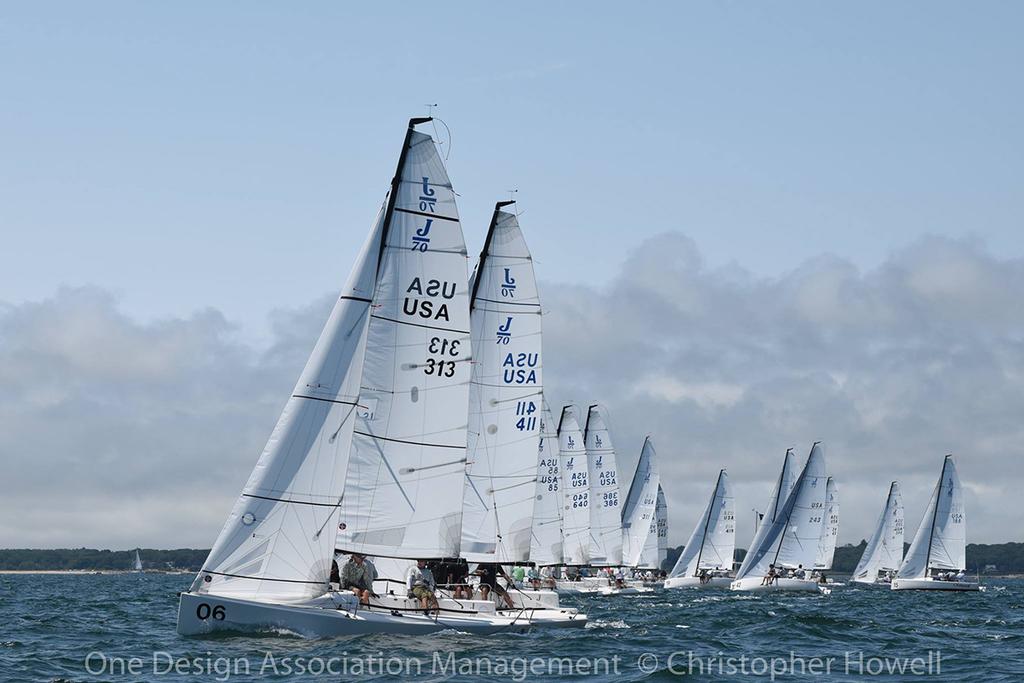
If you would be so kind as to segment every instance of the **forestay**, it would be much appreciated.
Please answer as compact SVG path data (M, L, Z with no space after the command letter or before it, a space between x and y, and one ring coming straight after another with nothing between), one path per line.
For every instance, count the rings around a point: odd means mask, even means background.
M536 498L534 503L533 534L529 560L538 566L557 565L563 562L562 542L561 495L561 483L559 464L558 439L554 420L546 400L542 398L542 406L536 488Z
M828 477L826 487L826 499L817 555L815 559L814 569L831 569L836 546L839 524L839 504L836 486L832 477Z
M529 561L536 490L538 444L542 419L541 313L532 260L515 215L500 209L513 202L500 202L496 207L472 282L471 311L473 361L469 394L468 457L463 507L461 556L471 562L515 563Z
M590 531L589 490L587 456L581 431L574 406L566 405L562 411L558 428L559 456L562 496L563 540L563 562L567 565L585 565L589 564Z
M605 409L599 405L590 405L586 421L584 439L589 469L590 497L590 564L594 566L620 566L622 562L622 520L616 458Z
M349 277L253 471L193 585L192 592L284 602L305 600L327 591L338 520L339 497L346 472L357 401L370 302L374 289L385 213L382 209Z
M649 436L644 442L638 463L631 482L622 514L623 544L623 558L622 562L624 566L635 567L640 563L642 553L652 529L652 524L655 520L655 511L660 480L655 449Z
M452 188L431 136L410 130L387 225L369 324L358 415L344 491L338 543L341 550L388 557L425 558L458 556L461 533L461 512L465 471L469 380L471 368L466 252Z
M765 532L759 545L752 548L736 576L737 581L749 575L760 576L766 575L770 565L795 568L800 565L810 568L816 558L821 529L826 491L825 463L823 449L819 443L815 443L791 494L779 511L774 522L768 523L767 516L762 524Z
M961 485L952 456L945 456L943 468L918 531L898 572L898 578L924 578L928 569L957 570L965 568L966 524Z
M896 571L902 562L904 538L904 511L898 482L893 481L890 487L883 510L858 564L852 575L853 580L872 583L877 579L879 571Z
M735 505L727 473L723 468L719 474L711 497L670 574L670 577L688 577L697 576L701 570L732 570L735 545Z

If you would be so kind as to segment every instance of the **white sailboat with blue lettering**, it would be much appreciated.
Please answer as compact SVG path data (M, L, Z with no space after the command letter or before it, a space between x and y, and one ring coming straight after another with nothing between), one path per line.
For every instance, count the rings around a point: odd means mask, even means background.
M373 555L382 578L405 584L394 569L415 559L455 558L460 550L470 374L470 320L465 247L452 187L432 137L414 129L431 119L411 119L390 191L350 276L259 460L192 587L179 598L178 631L185 635L224 630L287 629L310 637L375 633L421 634L450 629L481 633L529 629L538 610L523 608L513 615L462 607L425 613L400 589L361 606L353 594L330 590L329 577L335 550Z
M978 591L981 587L965 575L966 563L966 520L962 487L952 455L946 455L939 479L934 489L923 519L891 586L892 590Z
M904 510L898 482L892 481L888 492L885 505L872 535L866 544L865 549L851 577L851 581L862 584L888 586L902 563L904 544Z
M664 588L728 588L732 581L733 560L735 549L735 505L727 473L723 468L719 473L714 490L707 505L664 584Z

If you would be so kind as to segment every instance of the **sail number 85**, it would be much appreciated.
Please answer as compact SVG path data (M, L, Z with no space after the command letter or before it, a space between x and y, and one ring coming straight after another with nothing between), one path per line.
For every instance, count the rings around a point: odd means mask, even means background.
M216 605L212 607L206 603L201 603L197 606L196 615L200 620L205 620L211 617L216 620L224 620L226 615L224 607L221 605Z

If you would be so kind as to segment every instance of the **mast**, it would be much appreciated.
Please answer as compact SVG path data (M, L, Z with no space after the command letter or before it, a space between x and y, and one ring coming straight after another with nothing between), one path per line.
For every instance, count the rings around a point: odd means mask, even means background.
M699 572L703 549L706 542L708 529L718 491L721 485L721 478L725 470L721 469L710 501L708 507L700 548L696 559L695 570Z
M928 545L928 550L925 557L925 576L927 577L929 573L933 540L939 505L939 498L941 497L942 483L944 479L947 463L953 454L947 454L944 459L942 469L936 486L935 503L932 520L930 525Z

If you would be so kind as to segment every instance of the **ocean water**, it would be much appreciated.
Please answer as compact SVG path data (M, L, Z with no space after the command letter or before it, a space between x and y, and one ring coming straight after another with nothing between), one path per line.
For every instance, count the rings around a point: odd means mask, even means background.
M663 591L633 596L563 598L564 603L583 608L591 618L588 628L479 637L449 631L426 637L371 636L347 639L308 640L287 633L183 638L175 632L177 593L189 586L190 575L0 575L0 681L129 681L434 680L721 680L841 680L1024 681L1024 580L991 580L986 593L922 593L839 586L828 596L797 594L756 595L714 591Z

